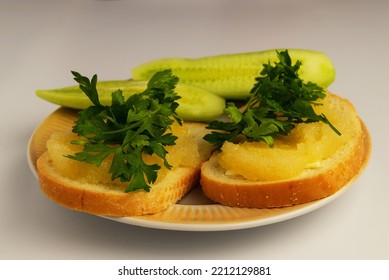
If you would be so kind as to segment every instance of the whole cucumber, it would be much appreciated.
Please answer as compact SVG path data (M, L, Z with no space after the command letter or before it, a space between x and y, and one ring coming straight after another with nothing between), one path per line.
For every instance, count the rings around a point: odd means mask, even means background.
M189 85L178 83L176 87L176 92L181 98L176 101L180 104L177 109L177 113L183 120L190 121L201 121L206 122L218 117L222 114L225 107L225 102L224 98L200 88ZM70 86L62 88L45 90L37 90L36 95L41 98L52 103L63 106L76 109L84 109L93 104L86 95L81 90L78 86ZM103 105L111 105L111 93L119 89L122 90L123 94L126 98L131 95L142 92L146 89L148 81L120 80L112 81L99 81L96 86L99 96L100 103Z
M180 82L199 87L214 93L227 99L243 99L249 96L249 93L255 82L255 77L257 77L262 69L264 64L271 62L278 61L276 49L256 52L240 53L204 57L195 59L183 58L170 58L154 60L138 66L132 70L132 78L135 80L148 80L155 72L167 69L171 69L174 75L179 76ZM335 70L332 61L324 53L312 50L294 49L287 49L294 64L298 59L302 64L299 73L300 77L306 82L310 81L323 87L327 87L335 80Z

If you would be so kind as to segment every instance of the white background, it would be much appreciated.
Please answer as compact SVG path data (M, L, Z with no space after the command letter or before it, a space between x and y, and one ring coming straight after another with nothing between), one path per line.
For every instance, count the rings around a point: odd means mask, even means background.
M389 192L387 178L389 126L387 121L389 69L389 1L281 0L236 1L208 0L191 1L169 0L161 1L141 0L103 1L81 0L0 0L0 93L1 97L0 154L0 258L5 259L389 259ZM178 232L136 227L65 209L46 198L41 192L35 178L29 169L26 157L27 142L35 127L57 107L36 97L35 90L41 88L54 88L73 84L70 71L75 70L89 76L97 73L101 80L130 78L130 69L143 62L156 58L174 56L195 57L218 54L262 50L275 48L303 48L323 51L333 60L337 71L337 78L329 88L334 92L350 99L369 128L373 141L373 150L370 163L364 173L348 192L332 203L312 213L284 222L257 228L224 232Z

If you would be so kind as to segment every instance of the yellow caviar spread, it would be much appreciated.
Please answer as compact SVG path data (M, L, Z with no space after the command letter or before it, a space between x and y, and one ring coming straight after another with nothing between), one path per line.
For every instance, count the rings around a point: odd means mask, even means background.
M355 127L356 122L354 118L349 116L350 112L350 108L340 107L339 102L331 102L331 97L324 99L323 106L314 107L317 113L324 113L330 121L342 134L341 136L337 135L327 124L321 123L299 124L289 135L280 137L276 140L273 148L269 148L267 144L263 142L249 142L237 143L225 142L218 157L220 166L225 169L227 175L241 176L246 179L254 181L270 181L287 179L299 175L306 169L319 167L321 161L331 156L336 151L354 137ZM340 106L352 106L348 104Z
M82 146L71 144L72 140L78 139L76 135L70 131L60 131L52 134L47 143L47 149L55 169L63 176L83 182L108 185L112 184L111 175L109 172L112 160L112 155L103 161L99 168L95 165L82 162L67 158L63 155L72 155L82 150ZM176 145L165 147L168 152L166 159L173 169L180 167L195 167L200 165L200 157L198 151L196 140L190 136L187 127L173 123L171 132L179 138L176 141ZM144 155L143 160L148 164L157 164L162 167L158 172L158 177L156 183L163 179L168 171L164 164L162 159L155 155ZM118 179L114 183L119 184ZM122 185L129 185L127 183Z

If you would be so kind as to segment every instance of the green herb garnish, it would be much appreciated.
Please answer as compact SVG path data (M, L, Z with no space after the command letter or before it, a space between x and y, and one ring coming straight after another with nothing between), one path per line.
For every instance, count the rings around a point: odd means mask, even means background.
M287 50L276 53L280 61L273 65L265 64L250 93L246 108L241 112L234 103L228 103L225 113L231 120L226 122L218 120L210 122L208 126L209 129L215 130L205 136L204 139L214 145L220 148L225 141L233 141L242 136L249 141L264 141L271 147L273 147L275 138L279 135L286 135L299 123L323 122L327 124L340 136L340 133L330 122L324 114L318 115L315 113L312 106L322 105L316 101L322 99L326 96L324 89L311 82L306 83L299 77L298 72L302 62L298 61L292 66L291 59Z
M166 159L167 152L165 146L175 144L176 136L167 132L175 120L182 123L175 111L178 105L176 101L179 97L174 90L179 78L172 75L170 69L155 74L150 80L145 91L131 96L126 101L120 89L112 93L112 103L109 107L100 104L98 93L96 89L97 74L90 80L76 72L72 71L74 78L79 84L81 90L87 95L94 105L80 112L80 116L73 127L73 131L80 136L80 140L71 142L74 144L83 145L83 151L66 157L98 166L110 155L114 155L110 171L112 180L118 179L122 182L130 183L124 191L128 192L140 189L150 192L150 185L157 180L157 172L160 168L158 164L148 165L143 161L142 154L155 154L164 160L164 164L167 168L171 168Z

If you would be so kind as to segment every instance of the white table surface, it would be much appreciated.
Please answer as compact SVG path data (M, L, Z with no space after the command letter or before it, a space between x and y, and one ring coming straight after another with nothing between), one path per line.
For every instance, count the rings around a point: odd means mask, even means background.
M156 1L146 0L111 1L73 0L62 1L44 0L0 1L0 90L1 99L0 152L0 259L297 259L389 259L389 214L388 161L389 51L389 1L287 0L230 1L214 0L185 1L175 0ZM35 90L39 88L52 88L74 84L69 70L76 70L87 75L97 73L102 80L129 78L130 69L140 63L156 58L174 56L194 57L217 54L262 50L275 48L299 48L321 50L333 60L337 71L337 79L329 88L334 92L350 99L369 128L373 141L373 150L368 167L355 184L341 197L325 207L300 217L276 224L244 230L220 232L180 232L137 227L66 209L49 200L42 194L36 181L28 166L26 156L27 142L35 127L57 107L36 97Z

